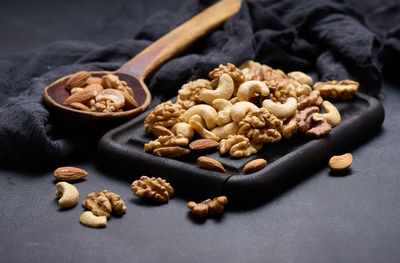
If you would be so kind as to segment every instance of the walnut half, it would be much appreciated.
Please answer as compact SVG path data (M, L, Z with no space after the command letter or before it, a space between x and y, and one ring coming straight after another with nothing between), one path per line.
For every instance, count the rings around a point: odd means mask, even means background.
M116 215L120 215L126 212L127 208L124 201L120 197L120 196L107 190L103 190L103 191L98 193L97 195L94 193L89 194L82 204L83 207L91 211L94 215L99 216L106 216L108 219L113 211Z
M159 202L166 202L174 195L174 190L170 184L160 177L157 178L153 177L150 178L146 176L141 176L139 180L134 181L131 185L131 190L136 196L149 198L155 200Z

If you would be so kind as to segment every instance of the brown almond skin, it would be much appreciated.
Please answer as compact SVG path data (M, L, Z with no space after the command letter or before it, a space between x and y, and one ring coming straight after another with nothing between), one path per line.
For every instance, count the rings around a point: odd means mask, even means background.
M92 84L86 87L82 90L70 96L65 100L63 104L65 105L69 105L74 102L85 103L94 98L100 93L103 91L103 87L101 85L97 84Z
M244 166L243 171L244 174L248 174L256 172L262 169L266 166L267 162L265 159L256 159L249 162Z
M120 90L124 96L125 100L125 104L124 109L127 110L133 109L139 107L139 106L135 99L126 91L124 91Z
M220 143L213 140L207 139L199 139L194 141L189 144L189 148L194 151L200 152L201 151L206 151L214 149L218 147Z
M347 169L351 166L353 159L352 155L351 153L347 153L345 154L331 157L329 161L329 166L332 171L343 171Z
M152 133L158 138L160 136L165 136L174 135L174 133L168 129L162 126L157 125L152 128Z
M54 176L57 180L64 181L73 181L81 179L87 176L88 173L84 170L79 168L73 167L58 167L54 172Z
M85 71L80 71L72 75L69 78L66 84L67 89L69 90L73 88L74 87L81 87L85 86L87 79L91 77L91 75L89 72Z
M202 156L197 159L197 163L201 168L205 169L219 172L226 173L226 171L222 164L218 161L212 158Z
M91 112L90 108L89 108L85 105L81 103L77 102L74 102L70 104L71 107L75 109L78 109L84 111Z
M89 77L86 81L86 85L94 84L98 84L101 85L102 81L102 79L97 77Z

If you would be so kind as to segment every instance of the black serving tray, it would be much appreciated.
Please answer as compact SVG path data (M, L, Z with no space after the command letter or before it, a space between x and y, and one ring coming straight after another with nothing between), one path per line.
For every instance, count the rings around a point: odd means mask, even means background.
M332 101L341 114L342 122L332 130L329 135L318 139L313 139L299 133L288 139L282 139L279 143L265 144L260 152L247 158L236 159L228 156L221 156L218 151L205 153L194 153L175 159L164 158L143 152L144 143L154 139L153 135L145 133L143 121L152 109L138 116L134 119L110 131L99 141L99 156L102 164L111 165L120 169L133 178L137 178L144 174L148 176L162 177L172 184L176 189L183 188L194 194L211 197L222 194L226 195L231 198L242 197L254 198L268 192L270 187L278 182L282 183L295 177L311 167L326 161L333 155L345 152L350 147L367 136L376 132L380 127L384 119L384 111L380 102L373 97L359 93L350 101ZM228 173L220 173L202 169L197 166L196 161L200 155L211 157L221 162L226 169ZM265 158L268 163L265 168L253 174L243 175L242 170L245 164L256 158Z

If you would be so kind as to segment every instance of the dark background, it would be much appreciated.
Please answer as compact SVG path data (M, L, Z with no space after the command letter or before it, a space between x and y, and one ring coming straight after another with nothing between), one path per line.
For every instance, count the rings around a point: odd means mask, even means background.
M140 200L133 196L129 188L135 174L134 168L123 177L104 171L98 167L95 156L82 157L49 164L41 169L24 167L0 168L0 207L2 208L0 262L219 262L400 262L400 224L399 134L400 124L400 89L385 81L379 97L386 111L386 118L379 133L352 151L355 160L348 176L333 176L327 167L319 169L299 182L290 184L273 197L256 205L249 204L247 209L230 205L224 215L219 219L200 220L190 215L186 206L189 197L178 195L167 204L157 205ZM119 39L132 37L148 16L161 9L177 10L183 1L43 1L4 1L0 2L0 55L32 50L52 41L67 40L93 41L103 46ZM105 229L91 229L83 226L78 222L83 209L80 205L68 210L60 209L54 196L56 182L51 172L60 165L73 165L87 170L89 174L86 180L75 184L79 190L82 201L87 194L105 189L118 193L127 204L128 212L120 218L111 217Z

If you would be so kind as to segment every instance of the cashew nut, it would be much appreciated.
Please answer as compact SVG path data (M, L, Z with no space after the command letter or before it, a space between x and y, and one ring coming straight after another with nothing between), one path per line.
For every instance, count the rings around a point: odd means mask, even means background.
M199 115L203 118L208 129L212 129L213 128L217 125L216 122L218 115L216 111L212 106L204 104L199 104L201 105L196 105L190 108L184 113L183 118L184 122L188 123L189 119L193 116L195 115Z
M258 108L256 105L250 102L246 101L243 101L235 103L231 109L231 117L234 122L240 122L250 110L257 110Z
M341 117L339 112L335 106L331 103L329 101L325 101L321 104L324 109L326 113L322 114L318 113L314 113L312 116L313 120L316 121L326 120L332 127L334 127L341 123Z
M194 131L192 127L189 124L181 122L180 123L176 123L171 129L171 130L175 135L179 135L180 134L187 138L189 140L191 140L192 139L194 135Z
M237 132L239 128L238 124L236 122L232 122L223 126L212 129L211 132L213 133L217 136L222 139L227 139L229 135L235 135Z
M218 126L222 126L232 121L231 116L231 109L233 105L228 100L222 99L216 99L212 102L212 106L218 111L218 118L217 116L216 122Z
M118 109L124 106L125 102L125 98L122 92L118 90L114 89L106 89L96 96L96 100L97 102L110 100L114 103L116 108Z
M57 190L55 193L56 196L60 198L58 202L61 207L68 208L74 206L78 202L79 198L79 193L75 186L66 182L60 182L56 184Z
M305 84L302 84L297 87L296 88L296 96L299 97L302 95L306 95L306 96L310 95L311 91L312 93L312 89L309 85Z
M217 141L219 141L220 138L213 133L204 128L204 122L201 116L196 114L189 119L189 124L201 137L205 139L209 139Z
M201 100L208 104L211 104L213 100L221 98L224 99L228 100L232 95L234 91L234 84L232 78L227 74L222 74L220 78L219 77L219 82L218 87L214 90L203 89L200 94L199 96L200 100Z
M240 85L237 93L237 97L238 97L240 101L249 101L252 96L256 93L258 93L262 95L263 96L268 96L270 92L266 84L261 81L253 80L251 81L247 81L243 83Z
M302 84L306 84L310 86L313 84L313 79L308 75L302 72L298 71L294 71L287 74L287 76L291 79L295 80Z
M293 97L289 97L286 102L287 103L281 104L276 103L271 100L267 99L263 101L262 106L268 110L269 112L273 114L279 118L284 118L288 117L292 115L296 112L297 106L297 99Z
M95 228L100 227L105 227L107 224L107 220L106 216L98 216L94 215L91 211L86 211L81 215L80 220L80 222L84 225L86 226Z

